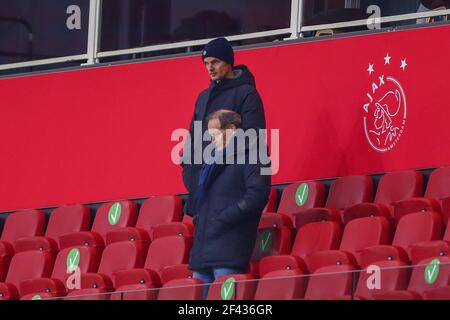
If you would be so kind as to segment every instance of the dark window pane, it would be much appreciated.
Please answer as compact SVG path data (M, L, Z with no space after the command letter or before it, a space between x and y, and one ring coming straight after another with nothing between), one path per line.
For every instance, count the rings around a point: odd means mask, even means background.
M379 6L381 17L403 14L417 13L419 9L420 0L405 0L401 1L383 0L305 0L305 9L304 24L307 26L333 23L364 19L371 17L373 13L367 13L368 7L372 5ZM385 23L380 27L387 27L411 24L416 24L417 20L410 20L401 22ZM351 31L368 30L366 25L347 29L338 31Z
M89 11L89 0L8 0L0 0L0 64L19 62L71 55L84 54L87 50L87 42ZM75 29L69 29L67 25L67 20L72 15L67 13L67 8L72 5L77 5L80 9L80 29L74 23ZM72 23L76 20L70 20Z
M158 44L200 39L212 37L233 35L270 30L290 27L290 14L291 0L229 0L225 1L195 0L108 0L103 3L102 31L101 44L102 51L106 51Z

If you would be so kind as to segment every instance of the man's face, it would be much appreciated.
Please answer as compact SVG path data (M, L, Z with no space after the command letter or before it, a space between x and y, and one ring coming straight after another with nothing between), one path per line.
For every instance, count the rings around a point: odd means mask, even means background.
M224 129L220 129L220 122L217 118L215 119L211 119L208 123L208 131L212 138L212 142L215 146L218 149L222 149L224 146L226 141L225 140L225 131Z
M231 71L232 73L232 66L229 64L219 59L212 57L208 57L204 59L204 64L210 77L212 81L216 81L221 80L227 76Z
M220 150L224 148L228 143L229 141L233 136L236 129L234 125L227 129L220 129L220 122L217 118L215 119L211 119L208 123L208 131L212 138L212 143L215 145L216 149Z

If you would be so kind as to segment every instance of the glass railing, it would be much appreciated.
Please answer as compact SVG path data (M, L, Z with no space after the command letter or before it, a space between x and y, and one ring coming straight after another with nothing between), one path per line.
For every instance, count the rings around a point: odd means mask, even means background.
M222 278L222 281L208 285L208 290L199 280L191 279L176 280L169 282L161 288L119 290L115 292L100 292L105 289L89 289L82 294L75 291L68 296L62 297L45 298L37 294L32 298L36 300L205 300L237 300L354 300L379 299L407 299L411 298L422 299L430 299L433 290L447 287L450 294L450 261L444 257L436 257L420 264L414 265L409 265L396 261L384 261L379 267L376 263L361 270L356 270L348 265L337 265L316 270L314 274L305 274L297 269L275 271L267 274L261 279L248 278L242 281L243 276L237 275ZM97 292L88 292L92 290Z

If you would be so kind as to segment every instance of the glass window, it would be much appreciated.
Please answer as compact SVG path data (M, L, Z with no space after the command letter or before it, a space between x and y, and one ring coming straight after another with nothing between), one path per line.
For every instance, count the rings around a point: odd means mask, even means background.
M56 57L86 53L89 15L89 0L38 0L0 0L0 63L16 62Z
M89 0L19 0L0 0L0 64L12 63L72 55L84 54L87 50L87 43L89 12ZM31 67L21 71L36 70Z
M288 28L290 24L290 14L291 0L230 0L224 1L208 0L109 0L103 2L101 50L106 51L158 44L200 39L212 37L235 35L284 28Z
M405 0L401 1L383 0L305 0L305 15L304 20L306 26L341 22L355 20L366 19L372 16L373 12L367 13L368 7L374 5L378 6L380 10L380 15L383 17L395 15L415 13L428 10L422 7L420 0ZM412 24L420 23L420 21L414 19L410 20L381 24L381 27L388 27ZM367 26L358 26L360 27L346 28L343 30L335 30L337 33L345 31L359 31L368 30ZM423 0L422 2L431 2Z

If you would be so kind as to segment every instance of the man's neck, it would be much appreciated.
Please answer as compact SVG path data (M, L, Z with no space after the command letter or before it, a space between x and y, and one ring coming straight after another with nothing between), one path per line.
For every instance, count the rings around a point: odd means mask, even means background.
M223 79L234 79L235 77L235 73L233 69L232 69L226 74L225 74L224 78L217 80L216 79L216 83L220 83Z

